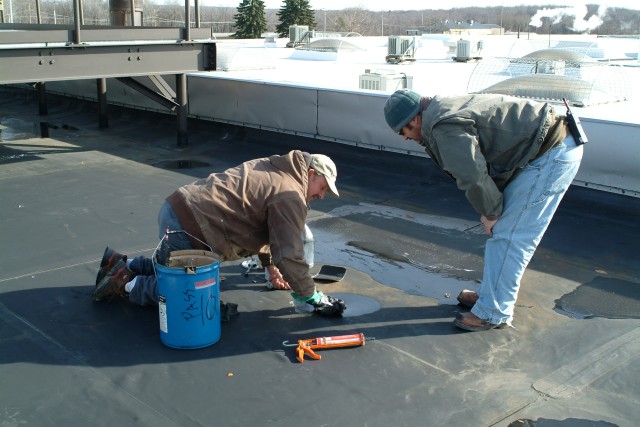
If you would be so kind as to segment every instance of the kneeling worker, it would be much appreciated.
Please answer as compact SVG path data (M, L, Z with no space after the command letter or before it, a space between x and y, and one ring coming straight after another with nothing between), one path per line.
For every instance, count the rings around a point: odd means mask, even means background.
M336 185L337 171L334 162L327 156L294 150L285 155L275 155L246 162L220 173L215 173L178 189L166 199L160 210L158 217L160 239L164 238L166 230L181 230L185 233L168 233L168 243L170 250L200 249L213 251L220 261L236 260L257 254L263 267L267 269L274 289L292 290L292 296L297 304L308 304L310 309L323 316L341 316L346 307L343 301L324 294L317 290L305 259L302 239L309 202L323 198L327 192L339 197ZM130 301L142 305L158 305L157 281L151 259L141 256L131 259L107 247L103 256L93 295L94 301L101 301L116 296L128 297Z

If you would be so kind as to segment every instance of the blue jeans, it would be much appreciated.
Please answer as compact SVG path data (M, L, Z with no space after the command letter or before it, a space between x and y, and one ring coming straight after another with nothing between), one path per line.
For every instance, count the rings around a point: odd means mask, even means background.
M577 172L583 155L583 145L576 145L572 136L568 136L563 142L529 164L508 184L503 193L503 212L493 229L493 236L487 240L485 248L483 278L478 293L479 297L471 312L480 318L493 324L511 323L522 276L545 232L561 200Z
M129 300L140 305L157 305L158 301L157 280L152 259L144 256L138 256L132 260L129 267L136 275L136 284L129 294ZM169 204L165 201L160 210L158 215L159 235L161 241L164 237L167 229L176 231L182 230L182 226ZM168 245L171 250L184 250L193 248L188 236L184 233L173 233L168 235Z

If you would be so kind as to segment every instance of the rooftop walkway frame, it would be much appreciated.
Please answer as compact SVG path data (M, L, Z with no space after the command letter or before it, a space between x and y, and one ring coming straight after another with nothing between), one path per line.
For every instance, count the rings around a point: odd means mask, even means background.
M20 24L0 24L0 84L28 83L37 86L39 94L40 114L47 114L45 83L53 81L96 79L100 114L100 128L108 127L106 78L116 78L169 109L176 110L178 123L178 146L187 145L187 72L216 70L216 44L211 38L211 30L207 28L191 28L190 0L185 0L185 28L155 28L112 26L82 26L82 0L73 0L74 14L74 25ZM131 78L135 76L149 76L155 89L150 89ZM176 92L164 80L163 75L175 75ZM199 0L195 1L196 27L199 27ZM134 2L131 1L131 16L135 16ZM39 0L35 1L39 11Z

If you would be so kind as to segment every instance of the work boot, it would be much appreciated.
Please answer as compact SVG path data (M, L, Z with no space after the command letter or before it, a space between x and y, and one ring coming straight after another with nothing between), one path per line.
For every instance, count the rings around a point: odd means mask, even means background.
M97 285L92 295L92 299L95 301L101 301L106 299L110 299L115 296L125 297L125 284L132 280L136 276L128 267L125 261L121 259L113 267Z
M127 256L119 253L112 249L107 247L104 252L96 279L96 287L105 276L115 265L119 260L127 261Z

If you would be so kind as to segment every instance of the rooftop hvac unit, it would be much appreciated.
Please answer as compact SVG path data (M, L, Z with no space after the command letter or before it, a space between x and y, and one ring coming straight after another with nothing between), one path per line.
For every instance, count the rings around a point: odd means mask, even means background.
M472 59L481 59L481 54L483 47L483 41L473 42L469 40L463 39L457 40L456 49L456 55L453 59L457 62L466 62Z
M294 48L311 42L311 40L314 36L314 31L309 31L307 26L293 25L289 27L290 41L286 45L287 48Z
M398 63L404 61L415 61L414 57L416 48L416 38L411 36L388 36L388 53L385 60L389 63Z
M415 46L415 37L409 36L388 36L388 54L393 55L404 55L408 53L413 54L413 50Z
M393 91L404 88L412 89L412 76L408 76L403 73L397 73L390 71L385 71L371 72L365 69L365 73L359 76L359 88L361 89L383 91Z
M289 28L289 32L290 42L299 42L304 34L309 31L309 27L308 26L298 25L291 25Z

